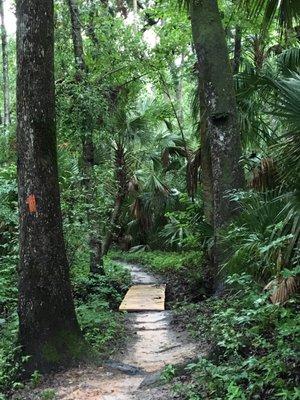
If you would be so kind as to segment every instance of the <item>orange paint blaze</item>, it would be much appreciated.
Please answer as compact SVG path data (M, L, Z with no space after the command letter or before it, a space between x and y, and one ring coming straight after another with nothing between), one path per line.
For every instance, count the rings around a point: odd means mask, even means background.
M30 213L35 213L37 212L37 208L36 199L34 194L30 194L32 195L29 195L26 201L27 206L28 204L28 209Z

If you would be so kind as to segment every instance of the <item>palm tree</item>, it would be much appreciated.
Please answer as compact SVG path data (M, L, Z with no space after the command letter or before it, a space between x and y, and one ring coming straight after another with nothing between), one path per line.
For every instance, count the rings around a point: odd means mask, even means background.
M111 127L114 131L114 139L111 144L113 149L114 157L114 162L116 189L113 209L111 214L110 219L102 245L102 256L106 255L111 245L117 226L124 202L129 192L131 176L130 171L130 154L133 150L134 145L137 140L141 140L145 134L147 127L147 118L144 111L135 113L133 111L127 112L123 110L117 110L111 122Z

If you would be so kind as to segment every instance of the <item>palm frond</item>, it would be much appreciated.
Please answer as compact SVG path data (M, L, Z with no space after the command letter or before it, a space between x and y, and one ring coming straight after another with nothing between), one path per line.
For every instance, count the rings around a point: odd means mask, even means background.
M274 20L277 19L280 26L285 29L288 29L292 27L294 22L298 21L300 17L300 2L297 0L240 0L240 4L246 12L249 18L253 19L257 19L257 16L262 15L263 18L262 23L262 27L263 31L267 31Z
M250 183L251 187L257 190L264 191L268 190L273 189L278 185L278 172L274 160L266 157L261 159L258 166L252 171L253 177Z
M274 108L271 113L279 117L285 118L288 123L295 128L300 130L300 75L294 72L291 77L286 79L277 79L277 80L266 77L267 81L275 88L277 96L275 100L270 104L274 106Z
M147 181L145 185L145 190L154 193L159 194L163 196L167 196L170 194L170 190L167 186L167 185L162 182L153 172L152 174L150 174Z
M284 50L277 58L277 60L280 70L285 74L291 73L289 72L291 71L296 72L300 70L300 48L296 47L295 47Z
M298 250L300 227L298 214L290 200L290 196L281 193L280 189L263 193L255 192L239 192L231 194L239 202L241 209L241 213L238 218L234 221L226 231L224 235L224 240L229 251L230 256L224 267L232 272L236 272L243 265L244 270L265 282L276 276L282 276L281 272L283 268L292 268L299 264L299 254ZM277 263L280 257L280 265Z

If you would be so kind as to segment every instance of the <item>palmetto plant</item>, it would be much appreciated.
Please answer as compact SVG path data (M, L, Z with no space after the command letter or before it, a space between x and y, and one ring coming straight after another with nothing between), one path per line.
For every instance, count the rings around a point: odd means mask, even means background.
M274 287L273 300L285 301L287 296L295 290L297 279L291 276L284 277L284 270L294 270L299 263L300 220L299 215L300 141L300 75L295 71L299 67L296 63L298 55L296 51L291 57L285 54L278 57L278 69L273 69L272 73L263 70L258 73L254 70L245 73L239 85L240 92L248 93L250 103L255 98L257 90L264 105L258 113L262 113L265 122L269 121L270 126L276 121L276 129L274 133L267 127L262 138L268 138L269 133L272 140L265 140L264 151L268 158L263 158L254 178L252 186L260 191L236 194L242 210L240 217L233 223L225 235L225 242L231 257L224 267L233 271L239 269L241 265L246 270L265 283L273 277L272 284L267 287ZM285 63L293 66L294 73L284 67ZM266 183L272 181L273 191L268 191L270 185ZM283 70L286 76L281 76ZM254 106L258 104L255 99Z
M290 207L289 198L285 195L278 195L276 191L262 193L251 191L232 194L239 203L242 211L236 222L232 223L224 235L224 244L229 250L229 260L224 266L232 272L236 272L241 268L254 276L262 282L266 282L271 278L281 273L284 268L293 269L299 262L299 254L298 247L300 232L299 217L294 210Z
M290 63L290 59L282 56L278 61L278 69L270 68L257 73L254 69L245 70L238 78L237 83L239 105L241 112L242 129L244 136L244 143L251 148L251 145L257 148L263 148L266 155L275 159L281 173L282 183L289 183L293 191L299 185L300 163L300 75L296 72L289 71L289 75L284 77L280 75L280 71L284 66L284 60Z
M112 121L108 124L114 132L112 143L111 143L113 150L115 177L115 187L114 204L110 219L102 245L102 255L106 255L110 247L121 213L124 202L129 192L131 180L131 165L130 160L132 159L131 154L133 152L134 144L137 140L141 141L142 140L147 128L147 118L145 114L132 111L126 113L126 111L122 109L116 111L113 116Z
M135 182L133 191L131 191L129 200L130 220L128 227L131 234L133 234L137 241L145 241L149 234L161 224L164 218L163 216L166 209L169 209L176 200L173 191L164 181L162 176L159 176L153 167L146 170L137 170L132 180Z
M290 78L278 80L270 80L270 85L274 86L275 94L275 98L272 102L273 110L273 114L284 120L288 127L288 130L281 135L278 142L274 147L275 155L279 160L282 167L281 170L283 179L294 187L299 185L300 167L300 75L293 73Z
M283 51L277 58L278 66L281 71L284 75L289 75L291 71L295 72L299 72L300 66L300 48L296 47L292 47Z
M170 246L175 248L182 249L186 243L188 237L192 235L192 233L188 224L186 221L182 221L174 215L170 214L168 217L168 222L160 233L160 235L166 244Z
M265 32L270 26L274 19L277 19L279 24L283 28L288 29L292 28L294 22L299 21L300 15L300 4L298 0L240 0L240 3L247 13L250 18L257 18L258 15L263 15L262 27Z

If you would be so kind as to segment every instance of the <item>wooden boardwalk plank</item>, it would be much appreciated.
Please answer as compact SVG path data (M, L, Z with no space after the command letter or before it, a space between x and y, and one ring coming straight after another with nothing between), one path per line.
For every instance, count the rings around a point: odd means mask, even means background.
M153 284L151 285L135 285L130 287L123 300L119 308L120 311L129 311L133 312L142 311L161 311L165 310L165 296L166 284L159 285Z

